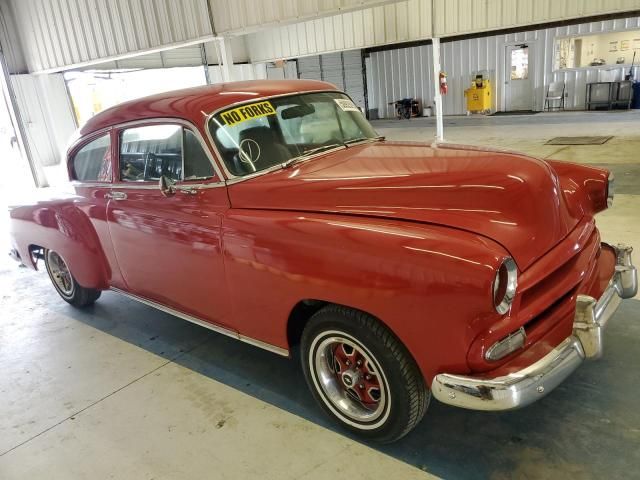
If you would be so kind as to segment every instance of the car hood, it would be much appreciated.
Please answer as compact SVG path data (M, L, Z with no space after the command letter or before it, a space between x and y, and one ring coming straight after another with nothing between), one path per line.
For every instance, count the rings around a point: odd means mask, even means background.
M516 154L458 146L432 146L420 143L384 141L349 147L293 166L231 185L229 191L232 207L237 208L274 209L336 213L382 217L441 225L480 234L501 244L513 257L521 270L525 269L567 236L580 219L575 209L568 209L555 173L544 161Z

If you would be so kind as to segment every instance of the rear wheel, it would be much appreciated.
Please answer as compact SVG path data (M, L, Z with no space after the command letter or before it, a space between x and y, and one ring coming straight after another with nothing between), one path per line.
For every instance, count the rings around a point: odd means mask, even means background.
M426 410L430 396L418 367L404 346L387 327L366 313L339 306L328 306L317 312L310 320L303 333L301 344L303 368L308 385L320 406L344 427L367 438L384 443L397 440L413 429L422 418Z
M84 307L93 304L100 296L102 291L98 290L82 287L75 279L71 273L65 260L56 251L45 249L44 254L44 259L47 272L56 290L61 297L70 304L77 307Z

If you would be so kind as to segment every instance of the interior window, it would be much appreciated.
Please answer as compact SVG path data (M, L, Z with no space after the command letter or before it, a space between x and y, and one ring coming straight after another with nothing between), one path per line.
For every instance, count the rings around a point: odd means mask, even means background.
M207 178L212 178L214 174L213 166L209 158L203 149L202 145L194 133L191 130L184 128L184 179L189 180Z
M97 181L106 182L111 181L112 177L111 165L110 134L106 134L90 142L81 148L75 155L73 159L73 177L79 181Z

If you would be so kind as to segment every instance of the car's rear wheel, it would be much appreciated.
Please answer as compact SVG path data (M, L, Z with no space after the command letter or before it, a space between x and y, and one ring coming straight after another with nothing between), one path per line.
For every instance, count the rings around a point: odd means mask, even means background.
M421 373L408 351L389 329L372 316L360 311L332 305L319 310L310 320L303 333L301 343L303 369L309 387L320 406L344 427L365 437L380 442L391 442L407 434L422 418L426 410L430 396Z
M101 296L101 291L99 290L82 287L75 279L71 273L67 264L63 257L53 250L44 249L44 259L47 272L56 290L61 297L70 304L77 307L84 307L92 304Z

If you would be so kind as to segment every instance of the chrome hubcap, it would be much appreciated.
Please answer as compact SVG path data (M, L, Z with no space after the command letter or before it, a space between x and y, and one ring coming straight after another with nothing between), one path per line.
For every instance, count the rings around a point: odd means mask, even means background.
M345 416L356 421L359 427L363 424L381 423L385 418L381 419L388 410L388 398L386 380L377 362L371 353L358 343L355 339L349 338L345 336L333 335L319 339L312 345L310 363L316 384L319 388L328 406L341 416Z
M47 261L52 278L59 291L66 296L70 296L73 294L74 286L72 277L67 265L60 255L51 250L47 252Z

